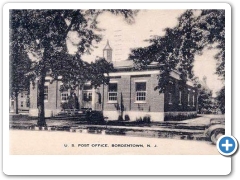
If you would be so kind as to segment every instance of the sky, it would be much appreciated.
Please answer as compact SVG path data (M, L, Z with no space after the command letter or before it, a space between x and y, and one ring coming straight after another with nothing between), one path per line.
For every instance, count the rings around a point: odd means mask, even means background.
M168 27L170 28L175 26L178 22L177 19L185 10L140 10L135 18L135 22L132 24L127 23L122 16L116 16L109 13L104 13L97 18L99 22L98 27L104 29L101 33L102 37L102 41L97 44L93 44L98 48L94 48L90 55L84 55L82 58L87 61L90 62L95 60L97 56L102 57L103 55L103 51L108 39L110 45L113 50L113 61L120 61L128 59L128 56L132 48L143 47L150 45L145 40L149 39L151 36L156 35L161 36L165 34L164 29ZM223 84L219 77L215 74L216 66L216 61L213 56L218 52L212 49L213 50L204 49L202 56L196 54L193 70L195 75L201 79L205 76L207 77L207 85L213 92L214 97L215 93L220 90ZM76 49L76 47L72 46L70 42L73 41L77 41L77 37L73 34L71 34L68 44L70 52L74 52Z

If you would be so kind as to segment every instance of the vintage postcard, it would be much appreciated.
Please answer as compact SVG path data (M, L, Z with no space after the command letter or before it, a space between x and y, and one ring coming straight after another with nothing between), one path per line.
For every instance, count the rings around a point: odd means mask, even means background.
M7 156L16 166L17 157L25 158L28 163L47 156L51 163L56 164L55 158L58 157L66 162L65 166L71 161L80 161L86 164L82 172L77 171L76 167L67 171L54 171L53 174L90 174L88 168L94 158L102 163L104 167L109 167L114 161L123 162L127 159L131 161L126 167L134 165L134 169L130 172L123 170L127 174L167 174L171 173L162 165L158 165L165 172L159 172L157 167L153 168L147 172L140 172L141 167L139 161L158 164L154 159L166 162L168 166L177 167L182 160L190 168L188 163L195 160L194 166L200 166L196 161L213 160L218 167L219 162L224 162L225 166L215 170L209 171L210 163L201 170L207 174L228 174L231 170L231 159L220 155L217 145L224 135L231 135L231 83L231 58L225 64L225 59L230 57L231 49L231 7L227 4L141 4L107 3L51 4L46 8L46 4L28 4L27 9L23 8L23 4L11 3L4 6L4 16L6 27L4 34L8 50L4 52L9 67L8 92L8 115L9 121L3 122L9 145L6 149ZM236 146L227 140L223 146L227 152ZM191 172L177 170L172 174L197 174L197 168ZM119 174L117 170L110 173L104 171L97 170L92 174ZM26 171L12 170L8 170L9 174L27 173ZM176 158L173 166L167 158ZM37 170L29 174L37 174ZM69 166L74 166L75 162Z

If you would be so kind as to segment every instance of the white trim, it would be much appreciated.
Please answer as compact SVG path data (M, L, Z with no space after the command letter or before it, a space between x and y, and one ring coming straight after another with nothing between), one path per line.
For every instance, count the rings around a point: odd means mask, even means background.
M135 101L134 104L146 104L148 102L144 101Z
M161 72L158 70L154 70L152 71L134 71L128 72L130 71L126 72L119 72L109 73L109 77L114 76L129 75L149 75L154 74L158 74ZM107 75L106 73L105 75Z
M109 83L118 83L118 81L114 80L112 80L110 79Z
M193 82L192 82L188 80L186 83L186 84L190 86L194 86Z
M90 81L86 82L85 81L84 85L89 85L90 87L91 83Z
M54 79L50 76L47 76L46 75L45 80L51 80Z
M147 82L147 80L134 80L134 82Z
M118 76L127 75L131 76L136 75L145 75L160 74L160 71L158 70L150 70L146 71L134 71L128 72L130 71L124 72L116 72L110 73L107 75L106 73L103 75L111 77ZM176 71L171 71L170 74L170 76L178 80L180 80L181 79L179 73L175 72ZM194 86L193 82L192 82L189 80L187 80L186 84L190 86Z
M179 74L175 72L171 71L170 74L170 76L178 80L180 80L181 79Z
M108 104L117 104L117 101L107 101Z

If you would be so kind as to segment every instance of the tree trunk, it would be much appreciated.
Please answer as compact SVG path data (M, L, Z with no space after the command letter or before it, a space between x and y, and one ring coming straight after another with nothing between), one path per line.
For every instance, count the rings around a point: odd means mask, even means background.
M20 93L16 92L15 93L15 103L16 101L15 106L15 113L18 114L18 94Z
M39 76L38 87L37 86L38 90L37 95L38 105L37 103L38 109L38 119L37 126L44 127L46 126L45 116L44 101L44 86L45 82L46 72L45 73L43 69L41 72L41 75Z

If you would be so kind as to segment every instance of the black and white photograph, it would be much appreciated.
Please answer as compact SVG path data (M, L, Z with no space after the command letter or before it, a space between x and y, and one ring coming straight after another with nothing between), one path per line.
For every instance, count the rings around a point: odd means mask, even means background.
M225 135L225 9L220 9L9 9L9 143L9 153L13 155L219 155L215 145L220 136Z

